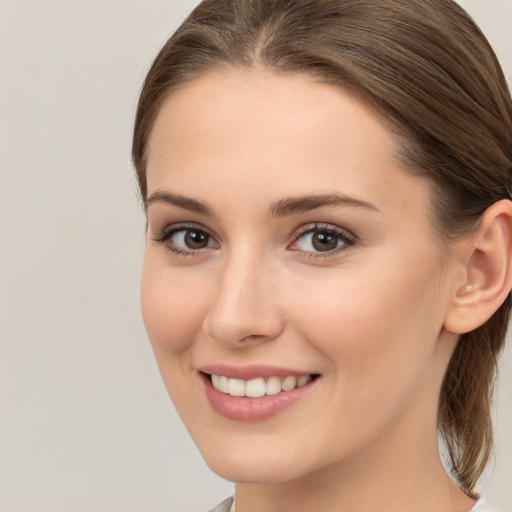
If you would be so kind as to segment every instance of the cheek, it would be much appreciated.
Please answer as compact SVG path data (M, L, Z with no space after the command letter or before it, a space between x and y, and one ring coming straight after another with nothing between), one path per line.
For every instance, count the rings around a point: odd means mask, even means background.
M442 325L442 310L431 270L427 264L424 273L410 274L407 269L393 270L393 264L387 269L381 257L379 267L375 273L367 266L365 272L358 272L354 269L340 269L338 275L328 275L303 287L302 297L309 299L297 305L297 324L301 326L302 334L323 353L339 375L359 384L374 382L380 377L396 380L425 366L428 357L433 357L436 340Z
M206 294L204 289L198 286L197 279L191 280L188 273L160 265L152 260L151 256L146 256L144 263L141 280L141 302L143 319L149 339L157 356L165 354L177 356L187 350L191 345L201 327Z
M392 281L372 279L372 286L359 287L365 279L354 277L344 283L325 282L321 293L311 291L308 309L302 304L303 315L301 336L307 339L323 357L326 381L330 390L329 397L324 406L331 416L332 434L335 438L339 429L343 429L351 446L355 446L363 439L371 439L398 420L407 409L414 417L437 403L428 391L434 389L435 348L437 339L436 317L438 312L433 306L428 288L433 283L425 280L423 289L410 286L410 280L397 278Z

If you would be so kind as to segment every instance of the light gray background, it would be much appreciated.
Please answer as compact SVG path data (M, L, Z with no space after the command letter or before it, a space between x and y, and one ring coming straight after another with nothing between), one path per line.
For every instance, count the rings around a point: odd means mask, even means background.
M0 512L199 512L230 494L232 486L213 475L205 466L173 410L160 380L139 314L138 279L143 249L144 220L138 205L129 157L134 109L142 78L157 50L196 1L192 0L0 0ZM489 501L504 512L512 512L512 348L509 342L499 385L498 449L496 461L481 485ZM512 73L512 0L465 0L460 2L473 14L495 46L509 77Z

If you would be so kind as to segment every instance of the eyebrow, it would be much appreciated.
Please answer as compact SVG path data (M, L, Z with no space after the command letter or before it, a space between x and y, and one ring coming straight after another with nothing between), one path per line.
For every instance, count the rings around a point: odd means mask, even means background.
M271 206L269 213L271 217L279 217L302 213L328 206L351 206L364 208L379 212L378 208L372 204L365 201L338 193L328 193L330 194L311 195L289 198L278 201Z
M148 207L156 203L166 203L198 214L208 216L210 217L214 215L213 211L209 206L194 199L187 197L160 190L157 190L149 196L145 202L145 210L147 211Z
M328 193L330 194L310 195L282 199L272 204L269 209L269 217L282 217L310 211L324 207L335 206L349 206L365 208L374 211L379 211L377 207L368 202L339 193ZM202 215L213 217L214 213L213 209L207 205L197 200L184 196L160 190L156 190L148 198L145 203L145 209L156 203L165 203Z

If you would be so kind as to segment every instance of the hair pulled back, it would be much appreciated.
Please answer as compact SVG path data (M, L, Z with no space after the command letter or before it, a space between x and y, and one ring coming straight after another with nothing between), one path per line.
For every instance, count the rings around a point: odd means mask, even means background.
M496 201L509 197L512 156L512 103L504 76L493 50L471 18L453 0L204 0L189 16L167 42L156 58L147 76L140 95L134 130L132 156L143 202L147 199L146 168L149 137L160 108L168 95L209 71L223 67L249 69L259 66L276 73L306 74L354 93L394 129L401 144L401 156L406 170L427 180L432 190L432 210L436 235L448 242L468 234L476 227L483 212ZM491 453L493 440L490 407L498 355L503 347L510 308L510 295L498 311L480 328L461 336L448 368L441 391L438 413L438 427L448 451L453 470L463 489L470 494Z

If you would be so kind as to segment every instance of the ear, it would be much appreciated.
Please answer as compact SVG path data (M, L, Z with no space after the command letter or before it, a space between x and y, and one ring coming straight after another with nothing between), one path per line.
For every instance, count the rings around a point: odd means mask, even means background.
M505 300L512 287L512 201L502 200L488 208L482 216L480 225L477 230L466 242L462 251L463 273L463 279L456 284L450 305L446 314L444 326L449 332L460 334L469 332L484 324L497 310Z

